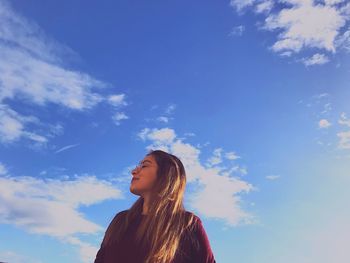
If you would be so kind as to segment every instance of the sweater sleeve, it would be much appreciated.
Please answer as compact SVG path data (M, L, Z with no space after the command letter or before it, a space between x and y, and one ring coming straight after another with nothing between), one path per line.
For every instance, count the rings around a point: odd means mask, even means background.
M104 245L102 241L100 248L97 253L96 256L94 263L104 263L106 259L105 256L105 252L106 248L105 243ZM109 225L105 233L111 228L117 219L118 218L121 216L124 216L126 214L127 210L125 210L116 214L115 216Z
M196 240L196 244L197 244L194 249L192 254L193 262L198 263L216 263L210 244L208 237L205 230L199 217L197 217L197 221L194 230L194 236Z

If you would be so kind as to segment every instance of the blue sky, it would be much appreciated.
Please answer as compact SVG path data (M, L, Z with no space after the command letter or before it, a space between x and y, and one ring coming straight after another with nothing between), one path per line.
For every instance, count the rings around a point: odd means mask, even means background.
M350 225L349 193L350 173L350 59L350 3L345 0L297 0L161 1L8 1L0 0L0 261L17 262L92 262L108 224L116 213L129 208L138 197L129 192L131 170L150 149L164 149L180 157L185 164L188 182L185 197L185 207L201 218L208 235L217 262L278 263L310 263L349 262Z

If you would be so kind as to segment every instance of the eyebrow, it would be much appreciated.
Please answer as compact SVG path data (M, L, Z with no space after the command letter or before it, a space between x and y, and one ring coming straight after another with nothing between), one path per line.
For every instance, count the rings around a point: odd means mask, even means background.
M152 163L152 162L148 160L145 160L140 163L141 164L146 163L147 162Z

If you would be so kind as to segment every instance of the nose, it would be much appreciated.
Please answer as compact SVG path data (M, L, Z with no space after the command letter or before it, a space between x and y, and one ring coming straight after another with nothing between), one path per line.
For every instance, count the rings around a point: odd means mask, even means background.
M133 175L137 173L138 169L138 166L136 166L131 172Z

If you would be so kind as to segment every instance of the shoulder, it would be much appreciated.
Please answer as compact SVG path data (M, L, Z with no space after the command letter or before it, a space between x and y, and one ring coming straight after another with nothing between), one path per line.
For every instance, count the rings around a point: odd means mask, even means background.
M125 210L118 212L114 217L114 219L126 216L129 210Z
M125 210L121 211L116 214L115 215L110 224L112 224L117 221L121 221L120 220L125 218L128 212L128 210Z
M188 228L190 232L197 232L202 226L202 222L200 218L193 212L189 211L185 211L185 214L186 228Z
M201 223L201 219L193 212L189 211L185 211L185 215L187 219L193 218L193 222L197 224L200 223Z
M199 216L192 212L186 211L186 214L189 225L190 233L191 231L192 235L198 238L206 240L207 239L207 235L203 224L202 221Z
M191 243L193 250L192 249L193 257L193 258L197 260L192 262L215 262L209 239L207 234L204 228L202 221L199 216L198 216L191 212L188 213L192 214L193 218L194 218L192 231L190 236L191 236L192 243Z
M128 210L119 211L121 212L117 213L117 215L122 216L128 215L127 214L129 210L127 209Z
M198 218L198 217L194 212L185 210L185 215L188 216L192 216Z

